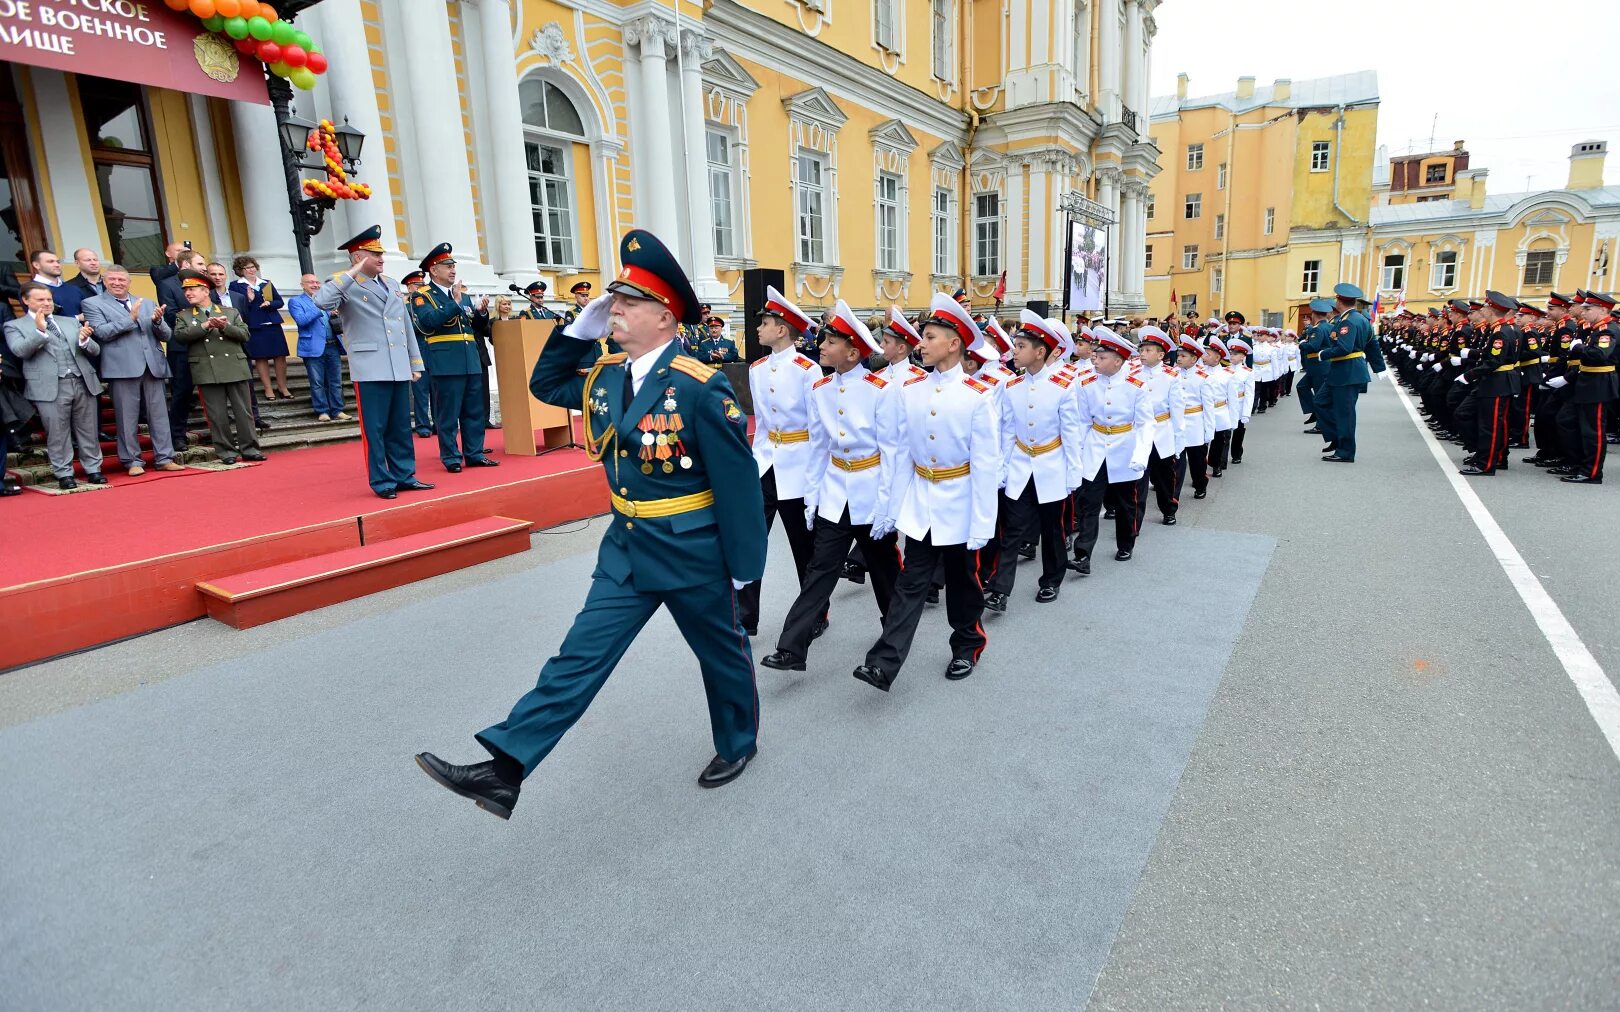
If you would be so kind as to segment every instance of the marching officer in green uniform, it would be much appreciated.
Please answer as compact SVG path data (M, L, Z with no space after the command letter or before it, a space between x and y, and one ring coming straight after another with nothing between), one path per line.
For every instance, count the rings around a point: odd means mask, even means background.
M716 754L698 778L701 787L717 787L736 779L756 752L759 707L749 642L739 622L736 590L761 578L767 553L762 492L747 437L747 421L724 374L680 353L676 327L698 320L698 301L683 271L663 243L646 230L631 230L620 244L621 271L604 297L595 301L560 338L548 342L535 367L529 388L540 401L583 411L587 454L603 466L610 490L612 521L603 537L587 598L558 652L543 666L535 688L519 699L506 719L475 736L493 759L461 767L422 752L416 762L433 780L501 818L509 818L522 784L579 718L658 606L667 607L702 669ZM597 340L612 330L625 350L598 358L581 376L581 369Z
M1299 385L1299 405L1312 427L1304 431L1327 435L1331 430L1331 422L1319 396L1319 388L1329 366L1318 358L1327 321L1334 308L1332 300L1320 297L1311 300L1307 308L1313 317L1312 322L1303 328L1299 345L1302 375Z
M417 288L409 299L428 374L432 382L433 416L437 425L441 461L450 473L460 472L464 466L493 467L499 463L487 456L484 442L487 422L483 397L484 367L478 351L475 326L487 323L488 297L483 298L477 307L456 282L456 266L449 243L440 243L420 262L421 269L427 272L430 282Z
M1337 314L1329 323L1319 356L1330 365L1320 389L1327 391L1333 423L1329 452L1322 459L1333 462L1354 462L1356 453L1356 405L1360 395L1365 392L1371 378L1367 360L1367 346L1376 343L1369 320L1355 307L1365 299L1362 291L1352 283L1341 283L1334 288Z

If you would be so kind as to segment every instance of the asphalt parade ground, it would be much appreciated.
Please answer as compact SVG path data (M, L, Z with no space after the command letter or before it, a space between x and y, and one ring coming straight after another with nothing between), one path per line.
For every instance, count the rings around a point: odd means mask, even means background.
M930 608L894 692L884 696L849 677L878 629L870 588L841 583L807 673L760 671L761 755L736 784L701 792L694 779L712 752L697 666L664 614L650 623L582 721L526 785L512 822L504 824L432 784L410 759L425 748L456 762L482 758L470 735L501 717L559 641L584 594L602 521L536 535L533 552L241 633L203 621L0 677L0 1004L9 1009L1002 1008L1615 1008L1620 998L1620 719L1608 709L1620 660L1613 582L1620 541L1620 487L1568 487L1523 464L1460 491L1403 400L1387 381L1363 397L1358 464L1324 465L1292 399L1252 421L1246 456L1165 529L1151 508L1133 561L1113 563L1107 523L1091 578L1070 577L1054 605L1036 605L1034 563L1025 563L1008 614L986 616L989 646L972 678L947 683L944 608ZM755 657L770 651L794 583L782 533L774 534Z

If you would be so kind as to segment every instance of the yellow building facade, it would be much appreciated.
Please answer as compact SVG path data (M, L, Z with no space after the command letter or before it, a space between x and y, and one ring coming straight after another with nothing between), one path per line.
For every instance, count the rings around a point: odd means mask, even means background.
M495 293L540 277L559 295L578 279L600 286L616 272L617 238L631 226L649 227L676 250L702 296L724 314L740 308L745 273L756 267L783 270L789 296L815 311L842 297L860 310L925 306L932 292L964 287L985 307L1005 275L1004 306L1047 302L1056 313L1066 276L1062 203L1074 193L1099 202L1112 217L1110 307L1143 309L1143 240L1150 183L1160 161L1146 131L1147 78L1158 0L734 0L679 2L599 0L463 0L453 3L322 0L296 18L323 46L331 67L313 91L295 96L300 117L348 121L368 137L356 178L374 187L370 201L339 203L312 244L318 274L342 265L337 242L380 222L391 274L400 275L437 242L450 241L471 289ZM27 249L90 247L139 271L156 265L167 242L184 241L220 260L248 252L283 289L292 290L298 271L274 119L268 106L185 94L21 63L5 64L0 117L26 125L4 151L15 207L4 259L23 276Z

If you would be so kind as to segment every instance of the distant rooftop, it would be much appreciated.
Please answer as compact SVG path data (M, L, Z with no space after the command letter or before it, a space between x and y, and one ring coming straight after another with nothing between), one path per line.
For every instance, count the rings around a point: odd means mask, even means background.
M1559 197L1594 208L1620 207L1620 186L1607 186L1600 188L1579 190L1551 189L1487 195L1481 209L1471 209L1467 200L1432 201L1375 207L1370 212L1372 226L1484 217L1503 214L1522 202L1539 197Z
M1193 97L1179 100L1175 94L1153 97L1150 101L1150 119L1173 117L1179 110L1220 107L1239 113L1270 106L1294 108L1312 108L1377 104L1379 100L1376 70L1366 70L1346 74L1287 83L1288 96L1277 100L1275 85L1255 87L1252 96L1239 100L1236 90L1213 95Z

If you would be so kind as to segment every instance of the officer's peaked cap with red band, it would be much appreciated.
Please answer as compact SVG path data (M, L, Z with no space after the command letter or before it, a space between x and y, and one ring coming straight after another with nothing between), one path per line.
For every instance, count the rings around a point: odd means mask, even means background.
M452 255L452 247L450 243L446 242L437 244L420 262L418 267L424 271L428 271L432 267L442 263L449 263L453 265L455 261Z
M673 313L679 323L690 325L700 323L699 300L681 266L662 241L645 229L631 229L621 240L619 255L621 267L617 277L607 286L606 291L660 302Z

